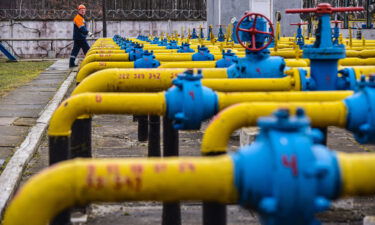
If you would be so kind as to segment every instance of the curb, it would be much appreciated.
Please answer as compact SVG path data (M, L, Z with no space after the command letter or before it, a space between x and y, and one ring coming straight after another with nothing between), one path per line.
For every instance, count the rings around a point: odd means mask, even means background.
M23 171L26 165L32 158L34 154L37 150L45 132L48 126L49 121L51 118L53 113L57 108L67 92L74 80L76 73L70 71L69 75L60 87L54 96L49 102L46 106L41 113L39 118L37 119L36 124L31 129L29 133L20 146L15 152L8 163L3 171L0 176L0 222L4 212L9 200L11 199L21 179Z

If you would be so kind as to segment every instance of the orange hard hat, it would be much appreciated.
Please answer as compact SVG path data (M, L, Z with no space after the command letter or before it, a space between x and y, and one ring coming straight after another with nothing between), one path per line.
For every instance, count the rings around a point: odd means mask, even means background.
M86 9L85 5L82 4L78 6L78 10L82 9Z

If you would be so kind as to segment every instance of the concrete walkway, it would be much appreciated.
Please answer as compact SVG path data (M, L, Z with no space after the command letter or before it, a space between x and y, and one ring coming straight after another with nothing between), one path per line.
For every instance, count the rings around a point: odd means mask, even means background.
M11 157L16 147L20 145L27 135L31 127L35 125L36 121L45 107L55 94L57 90L69 74L70 70L69 69L67 60L58 60L43 72L35 79L29 83L12 91L2 98L0 98L0 166L5 163L5 161Z
M39 146L53 113L59 105L68 91L74 80L76 73L71 71L68 67L68 60L57 60L55 63L39 75L40 76L27 84L14 90L4 97L0 99L0 165L3 169L0 173L0 220L2 217L6 206L14 194L27 164L32 158Z

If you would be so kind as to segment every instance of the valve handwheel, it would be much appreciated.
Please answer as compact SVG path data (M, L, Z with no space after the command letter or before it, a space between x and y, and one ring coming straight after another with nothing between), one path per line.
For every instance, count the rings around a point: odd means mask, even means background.
M274 30L272 24L272 22L265 16L261 14L257 13L245 13L245 14L240 20L237 25L236 30L236 35L239 43L245 48L251 51L257 52L262 50L268 47L272 42L274 38ZM264 18L267 22L268 23L270 28L271 28L271 32L266 32L258 30L256 28L257 21L258 17ZM267 43L265 44L261 47L257 48L256 43L256 34L263 34L269 36ZM245 44L240 38L239 31L250 33L251 37L251 47L245 45ZM250 29L246 29L240 28L241 25L246 18L249 18L249 22L252 18L253 19L253 23L251 28Z

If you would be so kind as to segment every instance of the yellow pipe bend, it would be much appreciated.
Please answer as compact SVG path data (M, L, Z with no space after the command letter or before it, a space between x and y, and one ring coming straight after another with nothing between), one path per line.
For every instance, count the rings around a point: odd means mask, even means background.
M107 114L123 114L146 115L151 114L160 115L164 115L166 110L166 106L164 93L136 93L130 94L108 93L86 93L73 96L61 103L52 116L48 130L48 135L53 136L69 136L71 132L71 127L73 123L78 117L83 115L100 114L106 113Z
M352 154L342 153L338 153L338 160L340 168L342 185L341 195L346 196L375 195L375 184L374 180L375 168L375 155L373 154L358 153Z
M206 158L188 157L149 159L140 158L130 159L79 159L67 161L53 166L32 177L20 190L8 207L4 219L4 225L47 225L60 211L78 205L86 205L92 202L153 201L173 202L183 200L201 200L211 202L234 203L239 199L234 183L234 164L229 155Z
M345 127L346 121L346 115L347 115L345 103L341 101L337 101L335 102L305 103L304 102L264 103L244 103L231 106L217 114L206 130L202 140L201 152L206 155L209 154L221 152L226 152L230 136L234 131L243 127L252 126L256 125L256 122L259 117L269 115L278 108L288 108L292 113L299 107L304 108L306 113L311 119L313 127L324 127L331 125L342 127Z

